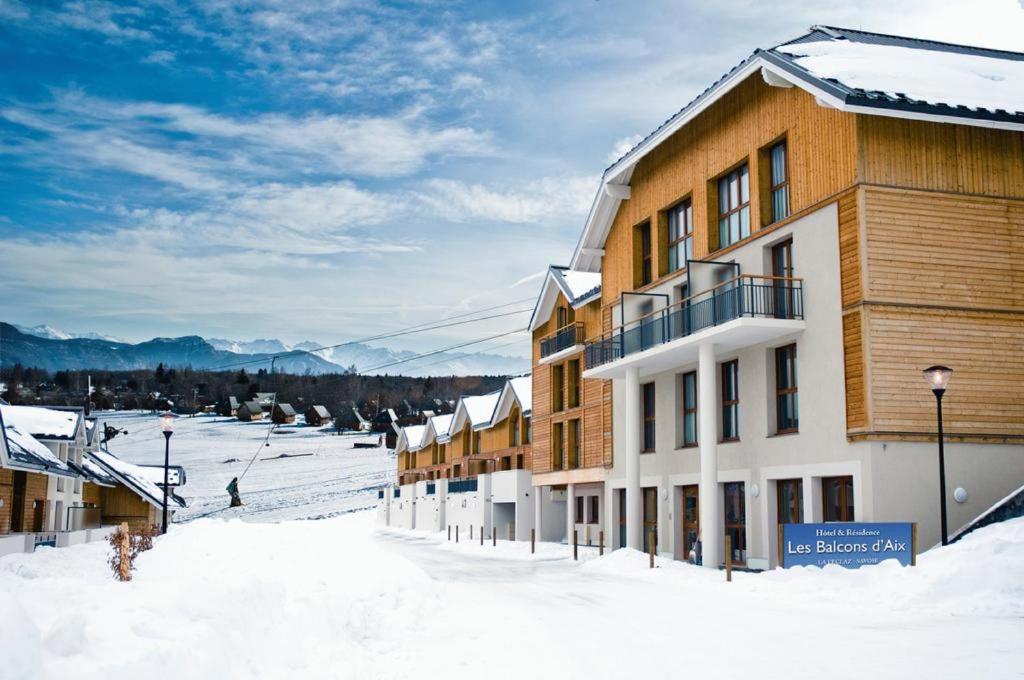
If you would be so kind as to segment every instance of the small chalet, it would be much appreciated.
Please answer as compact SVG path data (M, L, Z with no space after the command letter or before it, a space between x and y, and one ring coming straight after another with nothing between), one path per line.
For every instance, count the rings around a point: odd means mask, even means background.
M236 412L236 416L239 421L248 422L257 421L263 418L264 412L259 402L255 401L246 401L240 405Z
M307 425L318 427L330 425L332 420L332 414L322 405L313 405L305 411L305 420Z
M232 417L237 416L238 409L240 408L240 403L237 398L233 396L229 396L227 400L219 405L220 411L220 415Z
M291 404L287 403L278 403L274 405L272 416L272 422L279 424L290 424L295 423L297 414Z

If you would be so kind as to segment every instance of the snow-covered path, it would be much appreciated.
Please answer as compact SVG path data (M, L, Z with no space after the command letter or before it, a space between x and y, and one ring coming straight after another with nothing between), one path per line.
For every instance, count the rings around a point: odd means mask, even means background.
M266 524L203 518L177 527L139 560L135 581L125 584L113 581L105 564L106 545L93 544L0 558L0 678L64 678L117 680L203 678L602 678L611 677L674 678L694 673L703 678L767 677L816 678L1020 678L1024 655L1024 519L981 530L945 552L925 555L916 569L885 565L853 572L836 569L737 575L730 585L720 573L664 561L650 571L644 555L626 550L573 563L567 546L540 544L535 556L524 543L447 542L446 537L378 528L370 511L321 520Z

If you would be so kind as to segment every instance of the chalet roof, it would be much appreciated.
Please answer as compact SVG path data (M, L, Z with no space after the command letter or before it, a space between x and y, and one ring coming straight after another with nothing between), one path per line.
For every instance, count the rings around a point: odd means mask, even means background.
M16 425L8 424L5 413L0 416L0 421L3 425L4 448L6 452L6 466L11 469L31 471L70 477L78 477L79 473L57 457L49 448L30 434L22 430Z
M490 425L502 390L499 390L483 395L461 397L455 411L450 428L450 433L455 433L463 428L467 420L473 429L477 430L484 429Z
M245 407L250 413L262 412L261 404L257 401L245 401L240 408Z
M410 451L419 451L422 447L422 442L426 427L425 425L413 425L402 428L396 448L397 451L407 450Z
M306 412L312 412L321 418L331 419L331 415L325 406L321 405L312 405Z
M295 416L296 412L290 403L277 403L274 409L278 410L286 416Z
M78 433L78 429L81 425L83 413L81 409L70 409L64 410L32 406L14 406L5 404L0 406L5 424L16 426L21 432L29 434L40 440L74 440Z
M444 443L450 440L450 429L451 423L454 418L454 414L443 414L430 417L427 424L427 430L424 435L424 443L427 444L436 439L440 443Z
M562 293L573 308L579 308L600 296L601 288L601 272L573 271L563 266L551 265L545 277L532 314L529 326L530 330L534 330L549 319L554 309L558 293Z
M240 404L237 398L233 396L228 396L228 403L229 407L233 409L237 409Z
M508 417L514 404L518 404L520 409L525 416L530 416L532 409L532 377L528 375L511 379L506 382L498 401L493 418L493 422L499 422Z
M632 173L638 162L655 148L741 82L758 73L769 85L800 88L815 96L824 105L846 112L1024 131L1024 53L996 50L826 26L814 26L804 35L768 49L758 49L686 105L605 170L569 267L575 270L594 272L600 271L604 242L621 200L629 198Z
M123 461L107 451L94 451L85 453L85 457L90 458L102 469L119 483L124 485L150 504L159 508L163 508L163 490L156 484L148 479L145 471L139 466ZM173 494L168 494L168 503L184 508L185 504L181 498Z
M83 456L81 465L77 465L72 462L68 463L69 467L77 471L81 477L87 481L102 486L112 487L116 485L117 480L90 458L86 455Z

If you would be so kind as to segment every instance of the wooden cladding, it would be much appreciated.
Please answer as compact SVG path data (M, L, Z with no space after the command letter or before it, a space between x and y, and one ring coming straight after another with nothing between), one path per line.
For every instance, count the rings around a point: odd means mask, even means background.
M846 420L848 432L864 431L868 425L866 380L862 330L862 309L856 309L843 314L843 334L844 368L846 400Z
M857 146L855 116L816 105L813 97L798 88L772 88L759 77L750 77L639 161L631 178L632 196L621 204L606 241L603 268L602 296L604 305L616 303L621 292L633 289L636 253L633 249L634 227L649 220L660 225L661 213L688 196L692 199L694 234L693 252L696 259L708 256L717 238L717 203L714 179L745 161L750 164L750 200L751 230L756 234L762 213L761 179L762 164L757 161L765 145L786 136L789 211L797 213L856 183L856 153ZM665 262L663 239L655 239L653 261Z

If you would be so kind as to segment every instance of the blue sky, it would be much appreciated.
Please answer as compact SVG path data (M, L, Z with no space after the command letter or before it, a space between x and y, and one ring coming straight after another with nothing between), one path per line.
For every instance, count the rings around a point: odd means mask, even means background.
M545 265L566 262L607 162L754 49L796 36L817 22L1018 49L1024 28L1020 3L1014 0L942 5L913 0L894 13L892 2L819 2L811 12L798 2L631 2L604 0L533 2L180 1L160 0L138 4L85 1L39 3L0 0L0 290L0 320L112 334L133 341L160 335L196 334L244 339L259 337L336 342L535 296ZM490 335L526 323L525 315L396 341L395 346L422 350ZM480 346L508 354L526 354L526 335Z

